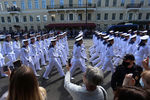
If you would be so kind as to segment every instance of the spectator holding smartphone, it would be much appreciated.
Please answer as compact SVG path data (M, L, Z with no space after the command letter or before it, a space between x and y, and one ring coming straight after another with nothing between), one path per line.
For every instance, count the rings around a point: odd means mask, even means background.
M88 67L86 70L86 71L83 76L83 82L85 86L80 86L70 82L70 67L67 67L67 71L68 70L65 77L65 81L64 86L66 89L70 94L73 98L73 100L107 100L107 93L104 88L100 86L103 80L103 72L97 68L93 67Z
M130 80L132 81L130 84L138 86L140 85L139 83L141 72L142 74L142 69L141 67L136 65L135 63L135 59L133 55L132 54L128 54L124 56L123 63L121 65L117 66L115 73L112 75L111 84L111 86L115 93L118 87L122 87L123 82L125 77L130 77L126 79L128 80L126 81L131 81ZM129 82L125 82L127 83ZM130 75L127 75L128 74Z
M0 100L46 100L46 90L44 88L40 87L39 86L38 82L34 73L32 69L31 68L24 65L20 67L16 70L11 73L10 68L7 73L10 77L10 81L9 88L8 92L5 93Z

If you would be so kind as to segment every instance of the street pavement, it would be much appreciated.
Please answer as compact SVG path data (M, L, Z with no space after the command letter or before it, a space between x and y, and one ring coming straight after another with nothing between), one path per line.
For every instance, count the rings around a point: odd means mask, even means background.
M42 77L43 74L45 70L45 67L43 66L41 71L37 72L41 75L38 79L40 86L44 87L47 91L47 96L48 100L72 100L72 98L66 90L65 91L64 84L64 77L60 77L60 76L56 68L53 68L53 69L50 75L49 76L50 79L48 80L44 80ZM103 87L107 90L108 96L108 100L113 100L113 92L111 86L111 76L112 76L111 72L105 72L104 74L104 78L105 78L103 83ZM5 92L8 90L9 79L7 78L0 78L0 96ZM82 77L82 73L80 69L77 69L75 72L74 80L71 81L76 84L81 85L83 84ZM92 47L92 40L90 39L84 39L84 43L86 48L87 54L89 57L88 53L88 49L91 45ZM74 40L68 40L68 42L70 50L70 56L72 55L72 51L74 43ZM64 66L63 68L66 73L66 69ZM89 63L86 64L89 65Z

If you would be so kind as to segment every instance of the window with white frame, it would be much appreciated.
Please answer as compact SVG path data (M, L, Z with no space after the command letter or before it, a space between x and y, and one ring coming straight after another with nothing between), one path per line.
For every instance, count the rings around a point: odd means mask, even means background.
M39 0L34 0L36 10L37 9L39 9Z
M36 16L36 21L39 22L40 20L40 15Z
M47 15L43 15L43 21L47 21Z
M32 9L32 0L28 0L28 9Z
M33 22L33 16L29 16L30 22Z
M7 9L9 6L7 1L4 2L5 9Z
M146 20L150 20L150 13L147 13L146 16Z
M17 5L16 1L12 1L13 6L17 7Z
M101 14L99 12L97 15L97 20L101 20Z
M60 6L64 6L64 0L60 0Z
M69 20L73 20L73 14L69 14Z
M1 22L4 23L5 23L5 18L3 17L1 17Z
M42 0L42 8L46 8L46 0Z
M15 22L18 23L19 23L19 17L17 16L15 16Z
M83 0L78 0L78 5L80 8L83 4Z
M0 3L0 11L2 11L3 10L2 5L2 3Z
M121 6L124 6L125 4L125 0L121 0Z
M63 21L64 19L64 14L60 14L60 20Z
M132 20L133 18L133 13L129 13L129 18L127 19Z
M51 0L51 8L54 8L55 3L54 0Z
M113 0L113 7L116 7L117 5L117 0Z
M23 22L27 22L27 17L25 16L23 16Z
M92 0L88 0L88 6L91 6L92 4Z
M98 0L97 2L97 6L100 7L101 5L101 0Z
M113 13L112 16L112 20L115 20L116 18L116 13Z
M142 13L139 13L138 18L140 21L142 18Z
M7 18L7 22L10 23L11 23L11 17L9 15Z
M25 9L25 1L23 0L21 0L21 9Z
M109 5L109 0L105 0L105 7L108 7Z
M119 19L122 20L123 20L123 13L120 13Z
M131 4L134 4L135 2L135 0L130 0Z
M55 14L52 14L51 17L51 21L54 22L55 20Z
M91 20L92 18L92 14L90 13L89 12L87 18L88 16L88 20Z
M81 21L82 19L82 14L78 14L78 20Z

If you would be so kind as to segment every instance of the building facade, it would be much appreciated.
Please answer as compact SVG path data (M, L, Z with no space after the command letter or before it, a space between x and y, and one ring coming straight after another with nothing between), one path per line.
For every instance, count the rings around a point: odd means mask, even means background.
M149 22L150 20L150 0L0 0L0 30L30 30L36 30L43 29L48 25L55 27L55 25L68 23L73 24L83 24L94 23L98 29L105 30L106 30L108 26L113 25L115 25L119 23L133 21L142 21Z

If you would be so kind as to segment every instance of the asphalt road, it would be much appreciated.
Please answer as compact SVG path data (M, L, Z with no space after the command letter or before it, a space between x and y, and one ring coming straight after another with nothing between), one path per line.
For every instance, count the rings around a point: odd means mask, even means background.
M43 72L44 74L45 68L43 65L42 70L42 71L37 72L42 76L38 78L39 84L45 88L46 88L47 92L47 94L48 100L72 100L72 98L66 90L65 91L64 84L64 78L62 78L60 77L58 72L57 72L56 68L53 68L53 69L50 75L49 74L50 79L48 80L43 80L42 77ZM110 86L111 82L110 84L111 76L112 76L111 72L105 72L104 75L105 78L103 83L103 87L107 90L108 94L108 100L113 100L113 95L112 88ZM6 91L8 90L9 79L7 78L0 78L0 96ZM74 75L75 80L72 81L73 83L81 85L83 84L82 77L82 73L80 69L77 69L75 72L75 77ZM90 39L85 39L84 42L87 52L87 56L88 54L88 49L92 44L92 40ZM71 54L74 42L74 40L68 40L70 51L70 56ZM63 68L65 72L66 72L66 68ZM88 66L88 63L87 64Z

